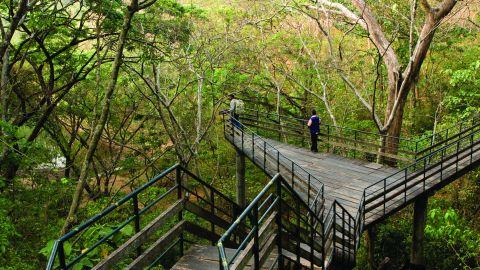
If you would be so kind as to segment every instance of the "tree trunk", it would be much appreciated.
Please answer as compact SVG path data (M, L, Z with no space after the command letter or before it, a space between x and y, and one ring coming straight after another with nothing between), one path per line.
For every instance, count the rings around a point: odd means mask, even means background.
M406 97L398 101L399 103L397 110L391 124L385 133L386 137L384 139L385 143L381 146L383 147L382 152L393 155L397 155L399 146L399 139L401 132L403 122L403 118L404 110L407 99ZM382 159L385 164L395 167L397 164L396 159L387 157L383 157Z
M62 235L68 230L73 222L79 206L85 184L89 174L88 170L97 146L99 142L109 114L111 101L117 82L120 67L122 63L123 53L127 35L131 27L131 22L134 15L138 10L138 0L133 0L128 7L124 20L122 28L117 45L119 47L115 57L109 83L104 96L100 118L95 127L88 148L87 153L82 164L80 174L67 218L61 232Z

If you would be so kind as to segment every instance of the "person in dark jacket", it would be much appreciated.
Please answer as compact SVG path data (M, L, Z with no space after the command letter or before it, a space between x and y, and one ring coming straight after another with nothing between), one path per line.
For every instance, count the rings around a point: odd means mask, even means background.
M307 124L309 128L311 137L311 151L314 152L318 152L318 137L320 130L320 119L317 115L317 114L316 109L312 110L312 115L309 120Z

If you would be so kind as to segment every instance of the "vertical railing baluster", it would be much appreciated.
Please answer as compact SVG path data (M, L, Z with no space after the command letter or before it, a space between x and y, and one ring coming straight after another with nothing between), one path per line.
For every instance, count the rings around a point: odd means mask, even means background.
M314 253L315 251L314 246L315 228L315 219L313 215L310 220L310 223L306 225L310 228L310 239L309 243L310 247L310 269L313 270L314 268ZM315 213L316 215L316 212Z
M254 146L255 148L254 141L255 137L254 139L254 133L252 133L252 159L255 163L255 157L254 153L255 155Z
M282 240L282 206L281 185L281 177L278 177L276 181L276 192L278 200L278 206L276 215L277 231L278 229L277 237L278 235L277 242L278 264L278 269L283 269Z
M300 265L300 236L300 225L301 227L300 218L301 218L300 213L300 208L299 201L297 200L295 200L295 208L297 221L296 228L295 233L296 231L296 236L297 240L296 245L296 259L297 267L301 266Z
M265 172L266 170L266 147L267 145L265 140L264 142L264 150L263 165L264 165L263 168Z
M473 143L474 133L472 133L470 137L470 163L474 162L473 161L473 147L474 149Z
M58 246L58 252L60 267L63 270L67 270L66 263L65 252L64 247L64 243L63 241L59 241Z
M333 204L333 208L332 225L333 230L332 241L333 249L332 253L334 257L335 256L336 250L336 242L337 244L336 235L336 201L334 201Z
M291 169L292 179L292 190L294 187L294 164L295 163L291 162L292 166L291 165L292 171Z
M384 185L383 200L383 213L385 216L386 212L386 177L384 180Z
M280 173L280 154L278 150L276 150L277 152L277 172Z
M215 215L215 198L214 200L215 195L212 187L210 187L210 191L211 203L210 208L212 217L216 216ZM211 223L211 229L212 235L215 235L215 224L212 220ZM217 241L212 240L212 246L215 246L215 242Z
M308 174L308 189L307 193L308 193L307 200L307 204L310 208L310 200L311 184L311 176L312 175ZM317 214L316 211L315 214Z
M456 164L455 169L456 167L456 172L458 172L459 154L460 142L460 138L457 142L456 147Z
M258 214L258 202L256 202L253 208L252 219L253 228L254 232L253 253L254 253L254 269L256 270L260 269L259 249L259 233Z
M242 128L241 135L241 147L243 153L244 151L244 131Z
M175 171L175 177L177 188L177 199L180 200L183 198L182 179L181 171L181 167L179 166L178 166ZM183 256L184 252L184 236L183 231L180 235L180 242L179 240L180 248L180 255ZM183 210L180 210L178 214L178 219L180 223L183 219Z
M426 167L427 159L424 159L423 170L423 191L425 191L426 187Z
M406 202L407 198L407 186L408 172L408 168L409 167L405 168L404 181L405 182L404 185L404 202Z
M354 133L354 142L355 140L354 144L355 148L353 152L353 156L354 160L356 158L357 146L357 136L358 138L357 134L357 130L355 130Z
M342 208L342 221L341 219L342 224L341 227L343 231L342 234L342 259L345 260L346 250L346 239L345 241L346 233L346 227L345 216L345 212Z
M134 219L134 223L135 231L136 233L140 232L140 220L139 211L138 198L137 194L135 194L132 199L133 203L133 212L135 217ZM139 256L142 254L142 250L141 245L137 248L137 256Z

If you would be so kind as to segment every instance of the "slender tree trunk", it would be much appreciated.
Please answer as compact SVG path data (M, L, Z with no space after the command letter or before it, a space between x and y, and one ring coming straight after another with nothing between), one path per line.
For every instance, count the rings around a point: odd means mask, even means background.
M120 67L122 63L123 53L127 35L131 27L131 22L134 15L138 10L138 0L132 0L127 10L118 42L118 50L115 56L112 69L109 83L102 102L102 108L99 120L96 124L89 144L88 149L81 168L80 174L67 218L61 232L63 234L69 229L75 218L82 196L83 190L87 180L89 173L88 174L89 167L107 121L110 109L111 100L116 87Z

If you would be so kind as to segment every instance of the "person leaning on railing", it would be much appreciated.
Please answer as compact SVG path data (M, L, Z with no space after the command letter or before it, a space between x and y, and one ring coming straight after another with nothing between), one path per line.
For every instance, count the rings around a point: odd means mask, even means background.
M311 138L311 151L314 152L318 152L318 137L320 130L320 119L317 115L317 113L315 109L312 110L312 115L308 121L307 126L309 127Z
M233 124L237 127L240 128L239 117L244 111L244 104L242 100L238 99L236 99L234 94L230 94L229 96L230 100L230 106L228 111L231 115Z

